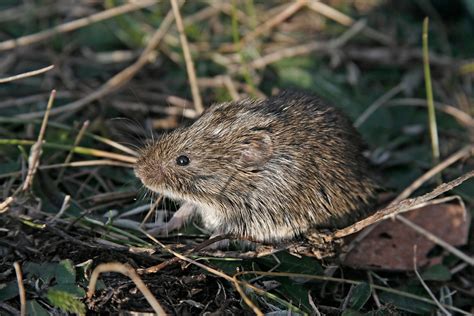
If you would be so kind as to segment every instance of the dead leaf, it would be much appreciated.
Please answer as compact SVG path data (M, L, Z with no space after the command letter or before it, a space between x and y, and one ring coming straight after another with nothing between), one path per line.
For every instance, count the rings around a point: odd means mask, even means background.
M428 253L435 247L434 243L397 220L386 220L381 223L351 251L347 255L344 261L345 265L355 268L398 270L413 270L414 245L417 246L417 258L418 267L440 263L442 257L428 257ZM411 221L429 231L453 246L461 246L467 242L468 236L470 219L464 207L458 204L439 204L424 207L402 215Z

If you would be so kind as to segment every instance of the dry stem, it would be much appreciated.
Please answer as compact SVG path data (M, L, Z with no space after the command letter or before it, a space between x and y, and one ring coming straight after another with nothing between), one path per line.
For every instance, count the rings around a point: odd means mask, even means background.
M474 129L474 120L471 115L451 105L446 104L437 102L434 103L436 109L454 117L459 123L469 128ZM409 98L397 98L387 102L387 106L413 106L426 107L427 103L425 99Z
M9 82L22 79L25 78L35 76L46 72L54 68L54 65L51 65L46 67L32 71L31 71L16 75L5 78L1 78L0 80L0 84Z
M132 267L119 263L104 263L106 264L101 264L96 267L93 272L88 286L87 298L90 300L94 294L97 281L100 273L107 272L117 272L122 274L130 278L134 282L137 287L142 293L153 309L158 315L166 315L166 313L159 303L139 276Z
M461 251L451 245L425 229L402 216L397 214L398 215L393 215L396 219L425 237L434 243L440 246L445 249L452 254L456 256L472 266L474 266L474 258L469 256L465 254Z
M417 269L416 250L416 245L414 245L414 252L413 259L414 271L416 275L420 282L427 292L431 298L436 304L441 311L446 315L451 316L451 313L448 312L436 298L435 296L427 285L422 278Z
M268 20L261 25L257 26L255 30L243 37L239 44L240 47L243 44L253 40L259 36L267 32L287 19L293 15L306 5L307 0L297 0L291 4L279 13L272 18Z
M353 24L352 27L345 32L339 37L329 41L314 41L304 44L292 47L284 48L254 60L250 63L250 67L257 69L262 68L269 64L274 63L282 59L287 58L308 54L315 51L331 51L342 47L352 38L358 34L365 27L365 20L360 20Z
M354 126L357 128L361 126L367 119L369 117L379 108L384 104L394 97L394 96L403 91L404 86L404 82L401 82L374 101L357 119L354 123Z
M204 110L201 97L198 86L197 82L197 78L194 65L189 47L185 33L184 27L177 0L171 0L172 9L174 14L177 27L182 48L186 66L188 76L191 88L195 109L198 114L201 114Z
M53 217L49 223L50 224L54 223L54 222L60 218L69 207L70 205L70 201L71 197L70 195L66 195L64 199L61 207L58 213Z
M0 203L0 214L7 211L10 204L14 201L14 197L12 196L7 197L4 201ZM17 173L20 174L20 172Z
M345 26L352 26L355 22L352 18L331 7L324 3L320 1L314 0L310 0L307 5L307 7L316 12ZM365 35L383 44L388 45L394 42L393 39L382 33L369 27L365 27L364 30Z
M24 286L23 281L22 273L20 265L18 262L14 262L14 266L16 274L18 287L19 291L20 301L21 306L20 313L21 316L25 316L26 314L26 295Z
M110 160L102 159L104 160L95 160L79 161L71 162L66 164L62 163L47 165L38 166L38 170L45 170L58 168L69 167L80 167L103 166L112 166L128 168L134 168L133 164L126 163ZM11 172L0 175L0 179L5 178L9 178L9 177L21 175L22 173L20 170L15 172ZM11 203L10 198L7 198L4 202L0 203L0 213Z
M52 89L45 113L38 138L36 142L33 145L30 150L30 155L28 161L29 166L27 175L22 188L24 191L28 190L32 183L35 174L39 165L39 161L41 154L42 150L42 146L50 112L52 107L56 92L56 91Z
M85 132L89 125L89 120L86 120L83 124L75 139L74 143L65 160L64 163L66 166L72 160L74 152L74 148L78 146L83 137ZM64 174L65 170L64 166L60 171L58 177L56 181L56 184L60 182Z
M459 185L470 178L474 176L474 170L467 173L447 183L443 183L430 192L421 196L415 198L403 200L396 204L388 206L378 211L372 215L354 224L342 229L340 229L330 234L330 238L341 238L357 232L368 226L389 218L393 217L397 214L409 211L413 209L419 208L426 202L435 198Z
M470 156L474 150L474 145L469 145L459 150L453 154L445 160L435 166L417 179L411 184L403 191L392 201L390 205L398 203L404 199L408 198L412 193L427 181L434 176L451 165L457 161L466 157Z

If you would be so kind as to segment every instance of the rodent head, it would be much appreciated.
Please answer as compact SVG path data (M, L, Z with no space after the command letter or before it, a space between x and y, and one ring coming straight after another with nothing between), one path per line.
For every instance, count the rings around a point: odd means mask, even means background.
M261 120L259 125L239 122L237 113L231 113L225 109L226 104L220 104L210 108L207 112L190 127L179 129L162 137L144 148L135 168L135 173L146 187L171 198L208 204L218 200L224 195L237 190L259 172L272 155L273 148L271 132Z

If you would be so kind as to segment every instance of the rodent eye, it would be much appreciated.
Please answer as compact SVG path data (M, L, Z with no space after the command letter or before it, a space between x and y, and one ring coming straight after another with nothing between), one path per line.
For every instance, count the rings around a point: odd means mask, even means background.
M181 166L185 166L189 164L190 162L189 158L185 155L179 155L181 156L177 157L176 161L177 165Z

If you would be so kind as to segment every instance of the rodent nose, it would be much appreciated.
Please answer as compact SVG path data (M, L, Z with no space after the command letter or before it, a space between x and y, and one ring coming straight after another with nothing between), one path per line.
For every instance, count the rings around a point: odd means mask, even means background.
M136 176L141 180L143 184L147 186L151 185L155 185L161 182L164 176L162 164L152 164L148 162L138 162L134 170Z

